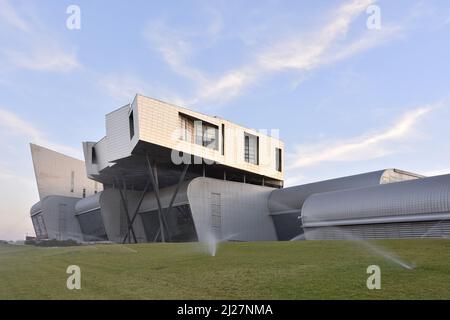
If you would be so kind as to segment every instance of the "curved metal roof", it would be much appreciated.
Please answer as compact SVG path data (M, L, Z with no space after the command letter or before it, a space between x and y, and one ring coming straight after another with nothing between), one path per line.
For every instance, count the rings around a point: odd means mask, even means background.
M36 203L31 207L30 211L30 215L32 216L38 213L42 210L42 202L40 201Z
M375 186L343 190L336 191L311 195L305 202L302 209L302 214L303 222L306 227L325 221L348 221L358 219L362 220L367 219L378 220L379 223L385 220L394 219L398 220L408 215L441 214L450 212L450 175L441 175L432 177Z
M286 188L275 190L270 194L268 202L269 209L273 214L291 211L300 211L304 202L310 195L314 194L338 190L377 185L381 183L383 175L388 171L393 169L387 169L361 174L338 178Z
M93 210L98 209L100 206L100 197L102 193L103 192L99 192L99 193L93 195L82 199L77 202L75 206L75 213L76 215L84 213Z

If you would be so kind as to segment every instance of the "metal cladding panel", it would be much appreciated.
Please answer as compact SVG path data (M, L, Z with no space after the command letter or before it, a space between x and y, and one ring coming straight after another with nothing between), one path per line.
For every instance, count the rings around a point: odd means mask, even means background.
M83 149L86 167L86 171L89 177L93 178L94 175L98 175L100 170L104 169L110 165L108 158L107 159L108 153L108 147L107 143L108 141L106 137L97 142L83 142ZM95 157L93 156L95 152Z
M273 188L258 186L254 185L208 178L196 178L189 184L187 192L193 218L199 242L208 242L213 234L219 240L256 241L268 241L277 240L275 228L267 207L267 199Z
M385 170L371 172L345 177L328 180L312 183L275 190L270 195L268 205L271 212L273 213L296 210L301 210L304 202L309 196L313 194L327 192L337 190L354 188L359 187L371 186L380 184L380 180Z
M310 196L305 202L302 209L303 225L308 228L308 223L320 221L333 221L345 219L355 219L381 217L399 216L419 214L435 214L439 213L450 212L450 175L438 176L375 186L323 193Z
M100 207L100 197L102 193L103 192L101 192L80 200L76 203L75 210L75 214L81 214L81 213L96 209Z
M80 227L78 222L74 215L76 203L81 199L75 198L59 196L50 196L41 200L42 211L42 215L49 239L63 240L74 239L72 240L83 241L82 237Z
M39 193L40 199L53 195L83 198L83 194L88 195L94 194L96 190L101 190L101 185L87 177L85 165L83 161L73 158L34 144L30 144L35 174Z
M226 120L216 117L209 116L141 95L137 95L133 103L133 108L137 122L134 129L138 128L138 134L140 140L164 147L169 149L181 151L213 161L231 167L268 177L282 181L284 176L284 171L280 172L276 170L276 165L275 148L285 149L282 141L263 132L258 132L252 129L246 128ZM208 148L201 145L180 139L180 114L186 115L195 119L209 123L217 127L219 131L218 140L218 149ZM253 164L245 161L244 133L248 133L259 137L259 164ZM225 138L224 150L224 154L221 153L222 139L222 133ZM225 131L222 132L222 125L224 125ZM284 154L281 160L284 161Z
M144 212L153 211L158 209L158 205L157 203L156 196L153 191L147 194L144 198L139 212ZM181 184L178 191L177 195L174 201L173 206L175 206L188 203L187 190L190 181L186 181ZM160 189L160 202L162 208L167 208L169 205L176 188L176 186L169 187Z
M128 223L125 209L123 204L121 201L121 196L119 190L115 189L107 189L102 192L100 198L101 216L103 221L105 230L109 241L117 242L121 243L123 240L128 230ZM123 193L128 205L129 218L132 219L132 217L138 204L139 198L142 192L132 191L124 191ZM145 234L141 219L138 216L133 223L133 227L138 242L146 242Z
M305 228L305 238L308 240L334 240L367 239L381 239L420 238L446 238L450 237L450 220L443 220L439 222L435 221L409 222L401 223L368 224L366 225L352 225L340 226L339 228L333 227Z
M119 159L127 157L131 155L130 131L129 124L129 119L130 105L127 105L106 115L106 151L107 155L106 158L108 162L112 162ZM98 154L101 154L100 149Z
M40 201L36 203L32 206L30 210L30 214L31 216L41 211L42 209L42 202Z

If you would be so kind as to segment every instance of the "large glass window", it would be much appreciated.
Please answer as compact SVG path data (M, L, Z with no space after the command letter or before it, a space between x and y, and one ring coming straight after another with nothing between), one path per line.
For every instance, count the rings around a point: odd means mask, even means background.
M213 149L218 150L218 127L214 125L191 117L180 113L180 138L181 140L193 143L207 147Z
M194 122L192 118L189 118L185 116L180 115L179 119L180 121L180 138L181 140L193 143L194 131Z
M259 139L257 136L246 133L244 135L244 153L245 161L249 163L255 164L259 164Z

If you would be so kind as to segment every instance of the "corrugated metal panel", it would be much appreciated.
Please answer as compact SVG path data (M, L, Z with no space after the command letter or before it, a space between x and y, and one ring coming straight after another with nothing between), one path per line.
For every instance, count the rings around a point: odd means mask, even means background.
M424 177L419 175L396 169L387 169L355 175L333 179L286 188L273 191L269 198L269 208L272 214L286 211L297 210L301 210L304 202L309 196L314 194L354 188L373 186L390 183L415 179L422 177Z
M30 215L32 216L36 214L37 214L42 211L42 202L40 201L38 202L31 207L30 211Z
M450 237L450 220L444 220L440 221L432 221L414 222L398 223L376 224L362 225L340 226L339 228L333 227L310 228L306 228L305 237L308 240L335 240L342 239L346 240L355 239L375 239L398 238L433 238Z
M75 208L75 214L80 214L100 208L100 197L102 193L98 193L94 195L83 199L82 199L76 203Z
M333 220L399 216L406 215L439 213L450 212L450 175L438 176L401 182L376 186L323 193L310 196L305 202L302 209L303 224L306 228L310 222L317 222Z
M272 192L269 198L268 205L271 213L281 212L291 210L301 210L303 203L309 196L313 194L345 189L360 187L371 186L380 184L380 180L386 170L381 170L372 172L322 181L276 190Z

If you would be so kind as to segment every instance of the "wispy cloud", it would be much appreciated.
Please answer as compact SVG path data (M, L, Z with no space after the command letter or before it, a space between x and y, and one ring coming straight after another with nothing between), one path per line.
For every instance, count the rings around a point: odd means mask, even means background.
M39 71L60 72L64 73L69 72L81 66L77 59L75 52L66 52L59 47L53 44L53 48L36 46L32 52L27 52L11 50L9 51L6 50L3 52L6 59L17 67L35 71Z
M29 142L37 143L43 146L59 152L79 158L82 157L81 150L72 147L54 143L47 138L45 133L37 128L31 123L19 117L15 114L5 109L0 108L0 132L2 132L2 138L0 142L2 145L10 138L14 136L18 136Z
M110 74L98 78L98 83L102 89L106 91L112 98L118 101L125 102L123 103L129 102L136 93L140 93L147 92L146 87L146 83L137 77L123 74L119 75L115 74Z
M31 28L29 26L27 22L18 15L16 11L10 3L6 0L0 0L0 21L3 21L15 28L19 29L26 32L29 32Z
M41 23L34 18L27 19L21 15L9 1L5 0L0 0L0 24L9 27L4 34L0 34L3 44L0 50L0 57L5 65L36 71L59 72L65 73L81 67L81 63L78 60L77 55L75 50L67 46L62 45L50 31ZM12 38L16 41L5 41Z
M186 36L181 32L170 29L161 19L157 21L153 21L148 25L144 31L144 37L149 43L151 49L159 52L164 60L171 69L174 72L184 77L188 78L197 82L202 82L206 80L202 72L196 68L190 67L186 60L189 58L193 51L191 44L186 40ZM214 26L211 32L219 32L214 28L218 28Z
M224 102L240 95L251 86L274 74L289 70L304 72L344 59L384 43L400 32L401 28L394 26L383 26L382 30L360 32L360 36L350 41L344 41L352 23L367 7L375 2L374 0L352 0L340 6L331 14L328 22L318 30L312 30L295 35L271 44L269 48L260 48L246 65L229 70L216 78L212 78L187 64L187 58L192 52L191 46L180 36L159 24L153 24L152 32L146 32L147 38L159 51L169 66L176 72L194 80L196 88L194 95L186 101L191 105L207 102Z
M415 130L415 126L428 114L443 104L439 103L417 108L407 112L390 127L381 131L363 134L356 137L336 142L327 142L310 145L302 145L297 147L295 153L290 155L291 162L288 166L290 170L302 167L314 166L326 162L349 161L359 161L372 159L394 153L399 150L399 143L405 139L410 138Z
M353 20L366 10L368 6L376 1L370 0L353 0L339 7L333 15L331 15L331 20L317 33L313 32L304 39L295 38L280 42L259 57L260 65L261 69L279 71L285 69L309 70L323 64L322 58L330 47L340 39L345 38Z
M94 78L98 86L103 90L111 97L118 102L124 104L129 103L132 98L138 93L169 101L176 104L185 105L188 103L176 95L172 92L170 92L158 85L144 80L137 76L131 73L123 73L119 74L115 73L101 76L94 74Z

